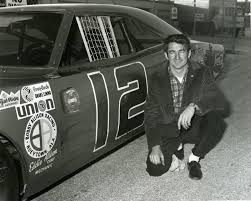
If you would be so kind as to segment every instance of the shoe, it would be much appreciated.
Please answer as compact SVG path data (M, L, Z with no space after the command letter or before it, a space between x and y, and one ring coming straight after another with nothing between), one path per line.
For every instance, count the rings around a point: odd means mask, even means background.
M188 165L189 175L190 178L196 180L198 180L202 178L202 174L201 167L199 163L200 162L192 161L191 162L186 165Z
M184 158L184 147L183 145L182 149L176 151L174 154L179 160L183 160Z
M172 158L172 162L170 166L169 171L173 172L174 171L177 169L179 169L179 160L173 153Z

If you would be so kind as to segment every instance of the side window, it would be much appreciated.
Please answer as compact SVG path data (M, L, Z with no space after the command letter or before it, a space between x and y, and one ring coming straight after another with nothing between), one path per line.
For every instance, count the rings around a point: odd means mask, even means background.
M46 66L49 62L50 58L61 22L62 18L62 14L36 13L18 13L14 14L8 13L1 14L0 31L0 41L1 45L0 50L0 65L28 66Z
M134 18L130 17L113 17L112 20L114 27L113 27L116 39L117 39L119 50L121 51L121 55L127 55L134 52L137 52L162 43L162 40L160 36L150 27L144 24L138 20Z
M65 47L61 62L61 66L66 66L80 63L89 62L89 61L86 49L84 45L82 37L77 23L76 19L74 19L72 24L70 30Z
M132 43L128 34L128 30L127 29L125 21L124 23L124 18L120 17L113 17L112 16L111 21L116 39L119 51L121 55L128 55L131 53L135 52L135 48Z
M105 59L119 57L120 55L116 40L114 34L112 24L109 16L83 16L81 17L77 17L75 18L71 27L62 59L61 64L62 65L80 64L86 62L92 62Z
M162 41L161 37L157 34L155 30L145 24L144 24L140 21L136 19L127 17L127 18L124 19L128 32L129 35L135 46L137 50L137 51L149 48L162 43Z
M120 56L129 55L136 52L143 50L161 43L161 38L149 27L142 23L136 19L128 17L114 16L77 16L73 21L62 58L61 65L64 66L87 63L101 60L120 57Z
M101 59L114 58L120 56L118 49L116 40L114 34L113 29L110 18L109 16L85 16L81 17L76 17L84 43L87 50L88 56L90 61L103 60Z

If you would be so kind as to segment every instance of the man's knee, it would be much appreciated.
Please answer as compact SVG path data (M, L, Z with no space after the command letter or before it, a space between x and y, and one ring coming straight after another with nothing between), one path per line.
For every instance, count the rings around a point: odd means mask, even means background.
M165 157L164 161L165 165L160 164L156 165L151 162L149 156L150 155L148 155L146 163L147 167L146 170L150 176L156 176L154 177L160 176L167 172L169 169L171 165L172 159L172 157L170 156L165 156Z
M204 117L206 117L207 119L216 120L220 120L218 119L222 120L223 118L222 114L218 111L217 110L214 110L210 111L203 116Z
M224 131L226 127L226 124L221 114L218 112L214 110L212 111L211 111L206 114L205 115L204 117L207 123L207 124L212 125L216 127L222 129L220 130Z
M209 111L204 117L204 125L202 126L206 126L211 132L210 135L213 136L214 136L215 140L218 141L221 139L224 133L227 126L227 125L220 113L216 111Z

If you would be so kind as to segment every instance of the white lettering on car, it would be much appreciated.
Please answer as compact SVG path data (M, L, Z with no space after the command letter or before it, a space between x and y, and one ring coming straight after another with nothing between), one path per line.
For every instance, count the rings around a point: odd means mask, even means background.
M32 172L33 171L42 165L42 161L43 160L39 159L38 160L31 162L29 168L29 172Z

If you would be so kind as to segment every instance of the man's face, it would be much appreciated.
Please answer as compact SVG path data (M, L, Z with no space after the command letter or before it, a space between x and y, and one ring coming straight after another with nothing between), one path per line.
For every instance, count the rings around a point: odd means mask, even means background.
M169 60L169 63L170 67L177 69L181 69L185 67L187 63L187 61L191 54L191 53L190 49L189 52L184 45L174 42L172 42L168 45L168 49L167 56Z

